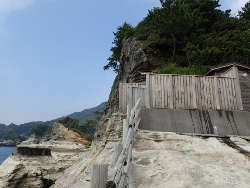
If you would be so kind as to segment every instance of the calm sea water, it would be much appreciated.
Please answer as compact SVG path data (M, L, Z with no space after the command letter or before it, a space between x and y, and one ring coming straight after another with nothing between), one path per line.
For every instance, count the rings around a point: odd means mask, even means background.
M0 146L0 164L2 164L2 162L10 156L15 149L15 147L10 147Z

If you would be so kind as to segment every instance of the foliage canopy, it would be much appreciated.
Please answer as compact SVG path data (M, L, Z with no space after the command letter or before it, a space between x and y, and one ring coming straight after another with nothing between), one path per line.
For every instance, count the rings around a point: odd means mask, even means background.
M116 32L114 34L115 38L114 36L113 46L111 49L112 54L108 59L108 64L104 66L104 70L111 69L112 69L116 72L119 70L120 56L122 48L122 42L123 40L128 38L133 35L134 31L133 27L130 24L124 23L122 26L118 27Z
M118 28L117 32L114 33L114 39L111 57L108 59L108 63L105 67L106 70L111 68L117 72L122 63L120 59L122 45L122 41L130 37L135 37L142 45L143 49L148 55L157 56L165 59L166 65L171 64L175 64L176 66L187 67L212 66L233 61L237 61L243 64L249 64L250 52L250 1L243 7L238 16L231 16L231 10L220 10L219 0L161 0L161 7L150 10L145 18L134 28L130 25L126 23Z

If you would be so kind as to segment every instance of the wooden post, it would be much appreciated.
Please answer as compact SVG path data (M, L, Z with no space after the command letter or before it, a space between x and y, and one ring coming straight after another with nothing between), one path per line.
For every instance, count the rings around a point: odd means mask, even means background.
M242 98L240 85L239 76L238 68L235 66L234 65L233 69L235 77L236 77L235 82L236 96L238 107L239 110L243 110L243 107Z
M130 104L128 105L133 106L134 104L133 103L134 99L133 92L133 86L132 88L129 84L128 89L128 99L127 104Z
M123 136L122 140L123 146L125 144L127 136L128 130L128 125L129 127L128 123L128 119L124 119L123 122Z
M117 188L123 188L128 185L128 177L129 169L131 168L132 160L132 151L134 134L139 124L140 120L141 99L142 98L138 98L138 99L132 110L128 104L127 111L127 118L123 123L123 140L122 151L120 148L115 150L115 155L114 159L115 163L113 166L114 170L114 172L111 179L113 181L110 181L112 184L117 186Z
M127 163L129 169L132 162L132 150L133 144L131 143L131 144L128 151L128 156ZM132 142L134 141L130 141Z
M217 77L214 77L214 92L216 107L216 109L219 110L221 109L220 102L220 96L219 92L218 83Z
M145 96L145 105L147 109L150 109L151 104L149 103L151 103L150 100L151 99L150 92L151 89L150 84L150 75L148 74L146 74L146 81Z
M115 166L118 159L123 149L123 147L121 143L117 144L117 146L115 148L115 150L113 156L114 156L112 161L112 165L110 166L114 167Z
M108 165L104 164L94 164L92 167L92 171L91 184L91 188L106 188L106 186L108 175Z
M119 188L124 188L125 186L126 178L124 173L121 177L118 187Z
M122 104L123 99L122 94L123 96L122 83L119 83L119 112L122 113L123 113L123 102Z
M193 99L192 103L193 103L192 107L195 109L197 109L197 98L196 94L197 96L196 89L196 77L194 76L192 76L192 89Z
M170 79L169 82L170 82L168 90L170 90L169 94L170 92L170 99L169 97L170 105L170 109L174 109L175 108L174 105L175 103L173 102L177 99L175 99L174 88L175 90L173 83L173 75L170 75Z
M137 122L135 124L135 131L139 131L138 130L141 120L141 118L138 118Z
M131 119L130 118L131 112L131 107L129 103L127 106L127 120Z
M128 172L128 187L131 188L136 188L137 187L136 184L135 171L135 167L133 162L132 161L129 169Z

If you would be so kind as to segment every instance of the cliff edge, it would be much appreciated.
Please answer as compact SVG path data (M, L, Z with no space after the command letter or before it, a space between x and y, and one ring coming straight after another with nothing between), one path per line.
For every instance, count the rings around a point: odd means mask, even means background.
M56 123L53 128L53 133L51 138L47 140L45 139L37 139L33 137L26 141L25 141L18 145L16 150L0 167L0 188L26 188L30 187L35 188L43 188L50 187L55 181L59 176L63 174L64 170L70 166L76 161L80 158L81 153L89 149L85 146L89 144L88 141L77 133L64 127L62 124Z

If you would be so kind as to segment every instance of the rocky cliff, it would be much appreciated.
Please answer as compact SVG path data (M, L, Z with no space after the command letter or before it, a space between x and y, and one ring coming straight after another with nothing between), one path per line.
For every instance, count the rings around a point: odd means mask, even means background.
M123 41L123 47L121 53L120 62L122 62L120 68L116 77L113 84L109 99L107 108L109 109L109 112L114 112L118 110L118 95L119 82L124 82L128 83L133 82L141 82L145 81L145 76L144 76L139 73L144 72L151 72L160 67L164 65L164 59L150 55L147 54L143 49L143 47L140 41L138 41L133 38L129 38L129 39Z
M167 187L176 188L184 188L188 187L203 188L212 188L216 187L221 188L248 188L250 183L250 163L249 159L250 155L250 138L244 137L235 137L233 136L223 137L204 135L183 135L174 133L146 131L140 130L135 139L133 151L133 166L132 175L133 179L129 183L132 188L163 188ZM91 168L94 163L109 164L108 177L111 178L114 169L113 162L113 155L116 147L121 140L122 126L124 115L116 113L102 121L101 129L97 133L95 140L92 145L91 150L82 154L79 160L66 170L56 181L52 188L91 188Z
M250 153L250 138L229 136L223 137L204 135L184 135L173 133L140 130L134 141L133 156L133 179L129 183L130 187L137 188L163 188L167 187L176 188L192 187L199 188L233 188L235 187L248 188L250 181L250 163L249 159ZM103 117L100 123L98 130L92 143L91 150L83 153L79 160L66 170L56 181L52 188L90 188L91 182L91 168L94 163L109 164L108 174L110 179L114 169L113 162L113 155L116 147L121 141L123 119L127 117L124 114L116 113L118 109L118 90L119 82L143 82L145 78L138 73L143 72L149 72L163 65L164 61L146 55L140 43L131 38L122 42L123 46L121 58L122 64L113 85L109 100L107 112Z
M63 125L56 123L53 129L53 136L48 140L40 140L35 138L31 138L17 146L17 150L0 166L0 188L46 188L51 186L59 176L63 174L64 170L70 166L76 161L78 160L82 152L90 150L85 146L89 144L87 140L86 140L77 133L66 128Z

